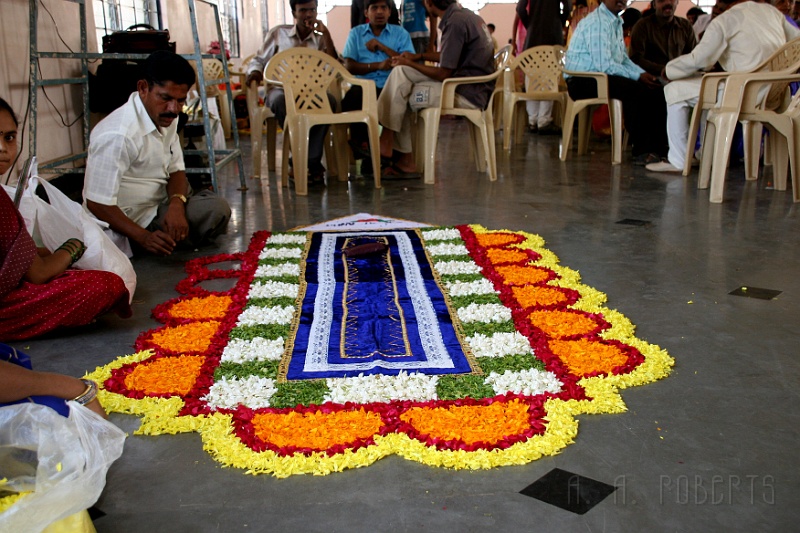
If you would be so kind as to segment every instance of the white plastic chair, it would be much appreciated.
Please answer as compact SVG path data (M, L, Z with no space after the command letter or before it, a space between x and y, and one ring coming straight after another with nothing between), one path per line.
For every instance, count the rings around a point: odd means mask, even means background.
M500 129L503 118L503 87L504 81L502 76L496 81L495 93L493 103L493 111L494 128L496 131ZM513 57L513 45L509 44L499 49L494 56L495 67L497 68L501 65L509 65Z
M550 45L533 47L526 50L515 59L504 72L503 101L503 122L504 126L503 145L506 151L511 150L512 131L518 144L523 142L526 121L518 119L520 107L524 112L524 107L517 104L523 104L527 101L555 101L565 108L567 100L567 93L561 90L561 82L563 78L563 47ZM521 70L526 78L526 87L524 92L516 91L515 86L516 73L517 69Z
M263 82L252 81L246 91L247 104L250 126L251 145L253 165L253 177L257 179L261 177L261 163L263 132L265 123L267 128L267 138L265 147L267 154L268 170L274 172L276 168L277 120L269 107L265 105L259 105L259 97L258 88Z
M355 78L334 58L323 52L303 47L296 47L277 53L268 63L265 70L265 78L270 82L282 83L285 96L287 117L284 127L284 162L287 161L289 147L294 157L294 174L296 194L307 195L307 180L308 136L310 129L317 125L337 125L362 122L367 125L376 188L380 188L380 165L376 91L374 81ZM332 109L327 95L332 86L337 88L340 79L361 87L363 95L362 110L335 113ZM282 184L288 187L288 174L285 170L282 174Z
M225 138L228 139L232 136L230 105L228 101L226 90L220 90L217 85L208 85L206 89L206 97L216 97L218 101L218 108ZM221 79L225 77L223 65L221 61L217 59L203 59L203 71L206 81Z
M496 83L507 64L498 64L494 73L483 76L448 78L443 81L439 107L431 107L420 110L417 114L416 141L415 155L417 168L423 168L424 184L435 184L435 160L438 141L439 122L442 115L461 116L469 121L470 141L477 170L481 172L488 170L490 181L496 181L497 177L493 113L492 115L493 100L496 94L500 94L499 89L494 90L485 110L461 108L455 106L456 89L461 85L477 83Z
M579 117L578 150L578 155L587 154L591 123L589 111L591 107L606 104L609 110L611 126L612 146L612 165L621 164L624 141L622 100L612 99L608 96L608 78L606 74L594 72L577 72L564 70L563 74L578 77L586 77L595 79L597 84L597 96L593 98L582 99L575 101L567 94L565 115L562 127L562 142L560 148L560 160L565 162L569 153L573 134L573 127L575 116Z

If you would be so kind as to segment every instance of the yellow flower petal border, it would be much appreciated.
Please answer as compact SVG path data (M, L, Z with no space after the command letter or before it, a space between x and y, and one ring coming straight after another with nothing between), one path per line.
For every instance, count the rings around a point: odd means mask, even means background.
M184 402L178 397L134 399L101 390L100 400L108 411L142 416L142 422L135 435L171 434L194 431L201 435L204 449L225 466L241 468L248 474L269 473L279 478L297 474L325 475L347 469L367 466L384 457L394 454L426 465L456 469L486 469L501 466L525 464L545 456L557 454L574 441L578 431L577 415L586 414L621 413L627 410L619 389L647 384L668 376L675 361L663 348L634 337L635 326L621 312L603 307L607 299L606 294L581 283L578 272L560 264L556 255L544 247L544 239L535 234L506 230L488 230L482 226L472 225L474 233L506 232L524 236L526 240L515 246L532 250L542 256L531 264L549 268L559 275L548 284L575 290L582 296L571 308L601 315L612 326L600 335L606 339L614 339L637 348L645 358L644 362L627 374L583 378L578 383L585 388L587 400L572 400L548 399L545 404L547 426L544 433L514 444L506 449L466 451L438 450L403 434L394 433L375 437L375 444L333 455L318 453L283 456L271 451L255 452L239 440L234 433L230 415L216 413L206 416L178 416ZM153 355L149 350L120 358L85 376L102 384L113 370L127 364L142 361Z

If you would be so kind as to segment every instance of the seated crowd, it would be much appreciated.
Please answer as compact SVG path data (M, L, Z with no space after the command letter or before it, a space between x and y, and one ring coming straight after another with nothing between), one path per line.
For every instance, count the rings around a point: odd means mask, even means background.
M656 0L630 31L630 47L626 47L620 14L626 7L626 0L603 0L593 12L582 9L580 23L573 28L565 59L566 70L607 73L610 96L623 102L625 125L631 135L633 162L658 172L677 172L693 154L686 154L689 112L698 100L700 77L706 70L748 71L800 33L785 0L776 0L776 7L751 0L719 0L711 15L697 14L695 24L674 15L678 0ZM168 255L181 246L193 247L208 243L225 232L232 212L227 202L210 189L192 191L188 184L176 120L195 81L195 72L185 59L171 52L155 52L144 62L144 75L127 102L96 125L91 134L83 193L85 209L131 242L135 252ZM443 79L493 74L495 45L486 22L454 0L408 0L403 3L403 26L393 0L361 0L355 17L340 60L353 75L376 82L379 121L383 128L380 139L381 174L408 178L417 174L411 140L412 113L439 104ZM119 276L111 273L70 268L87 249L79 239L70 239L53 251L37 246L9 195L0 192L0 342L27 339L64 327L86 325L110 310L125 318L131 314L129 293ZM317 1L289 0L295 24L272 27L248 67L247 82L262 80L265 66L276 53L294 47L310 47L340 58L328 29L317 17ZM535 7L527 0L519 0L516 13L527 32L524 47L564 43L564 24L569 18L570 0L548 0ZM17 157L17 118L7 103L0 98L0 174L6 173ZM68 399L82 390L78 382L39 375L41 387L4 388L3 401L49 391ZM482 109L489 105L494 83L460 85L456 99L457 106ZM326 127L317 125L310 133L308 159L310 182L324 180L322 158ZM568 95L575 100L594 97L598 89L593 79L567 75ZM286 117L286 101L281 87L269 87L265 100L280 122ZM356 159L370 159L364 127L352 127L350 143ZM537 105L530 118L543 133L553 127L551 107ZM343 111L360 107L362 94L353 89L342 100ZM424 19L439 28L440 41L426 33Z

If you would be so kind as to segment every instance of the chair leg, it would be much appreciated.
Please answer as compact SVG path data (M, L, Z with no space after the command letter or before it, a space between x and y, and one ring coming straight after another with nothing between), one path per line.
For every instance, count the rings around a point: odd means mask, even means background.
M267 118L267 141L266 141L268 156L268 170L275 173L276 167L277 125L277 119L273 117Z
M513 113L513 121L515 126L514 133L515 137L514 140L516 144L524 144L527 139L525 135L528 122L526 107L526 101L522 100L517 100L516 106Z
M702 147L702 152L698 177L697 189L707 189L709 186L715 141L716 127L715 123L711 120L707 120L704 128L701 145Z
M612 165L616 165L621 164L622 160L623 140L623 132L622 119L623 115L622 108L622 101L615 99L611 99L609 105L611 127L612 129Z
M219 113L225 139L230 139L232 135L232 130L230 104L226 93L220 92L219 95Z
M561 161L566 161L569 152L572 139L575 115L574 114L575 105L572 99L568 99L566 105L563 122L562 123L562 137L559 156Z
M710 195L710 202L715 203L721 203L723 198L724 184L727 171L727 165L730 154L732 139L738 117L738 112L725 112L719 114L714 118L717 133L713 156L711 172Z
M423 136L422 150L424 153L424 184L435 184L435 162L438 140L438 134L440 115L440 107L423 109L419 114L423 120Z
M798 185L800 182L800 146L798 146L798 140L800 140L800 122L794 118L790 118L790 123L787 129L787 143L789 152L792 188L793 200L795 203L800 202L800 189Z
M585 155L588 151L589 140L591 129L591 110L588 108L583 108L580 112L578 117L579 121L578 134L578 155Z
M283 187L288 187L289 157L291 150L291 136L289 130L288 125L284 123L283 132L282 166L281 182Z
M758 176L759 163L761 151L761 143L763 128L761 123L746 121L743 124L743 139L745 166L745 176L746 180L756 180Z
M373 171L374 175L375 187L377 189L381 188L381 176L380 153L379 128L378 120L368 120L367 124L368 128L368 133Z
M691 116L687 144L686 156L683 171L683 176L688 176L691 171L691 164L694 157L695 147L702 115L702 104L698 103L694 108Z
M253 118L251 116L251 152L253 164L253 170L252 177L255 179L260 179L261 175L261 167L262 137L263 124L260 124L262 127L257 127L258 122Z
M514 116L515 118L515 108L517 101L513 95L509 95L506 99L504 95L504 105L502 110L503 114L502 118L503 126L503 147L505 151L510 151L512 142L512 136L516 133Z
M490 181L497 181L496 156L495 133L492 127L493 119L491 109L487 109L482 115L483 120L481 127L481 132L484 145L484 149L486 157L486 165L489 175Z
M293 159L293 170L295 185L295 191L298 196L306 196L308 193L308 137L309 125L303 120L303 116L295 119L294 123L289 126Z

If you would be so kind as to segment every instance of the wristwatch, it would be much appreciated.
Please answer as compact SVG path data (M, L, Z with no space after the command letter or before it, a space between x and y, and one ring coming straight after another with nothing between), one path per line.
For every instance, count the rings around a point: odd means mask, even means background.
M184 204L188 203L187 202L187 198L185 195L176 193L177 194L173 194L170 196L170 200L174 198L179 198L182 202Z

